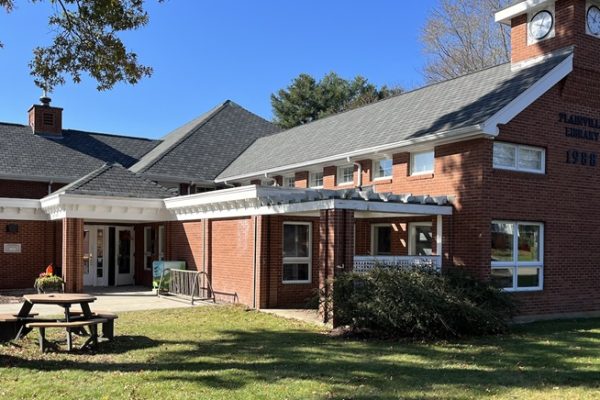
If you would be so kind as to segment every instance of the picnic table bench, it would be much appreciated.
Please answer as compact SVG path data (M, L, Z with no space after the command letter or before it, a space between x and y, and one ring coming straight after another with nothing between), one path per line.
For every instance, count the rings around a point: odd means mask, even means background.
M40 351L44 353L47 342L45 336L45 330L49 328L66 328L67 344L67 350L71 352L73 347L72 340L72 330L86 328L84 327L89 327L91 334L90 336L82 346L81 349L92 349L96 347L98 343L97 324L106 323L107 319L97 318L96 319L75 321L71 322L62 321L50 322L35 322L27 323L26 326L29 329L33 329L37 328L39 331L39 341Z

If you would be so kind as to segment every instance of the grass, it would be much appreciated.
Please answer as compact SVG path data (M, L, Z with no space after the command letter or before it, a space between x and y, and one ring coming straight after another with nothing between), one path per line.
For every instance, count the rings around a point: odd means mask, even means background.
M352 341L327 336L317 327L235 307L203 307L163 311L122 313L116 325L118 338L112 343L103 343L99 354L38 353L35 334L31 334L18 345L0 345L0 399L251 399L318 399L329 398L362 399L455 399L474 398L513 399L600 399L600 319L540 323L517 328L511 335L444 343L405 343L389 341Z

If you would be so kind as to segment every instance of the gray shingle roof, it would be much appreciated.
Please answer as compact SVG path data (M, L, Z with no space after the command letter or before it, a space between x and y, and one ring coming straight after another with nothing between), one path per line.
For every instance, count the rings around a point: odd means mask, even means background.
M95 170L108 162L117 162L127 167L132 165L160 142L153 140L72 130L63 130L63 138L57 139L33 134L29 126L16 124L0 123L0 177L15 177L34 179L54 179L67 182L73 181Z
M62 193L82 195L88 195L137 198L160 199L172 197L176 194L156 183L130 171L119 164L105 164L105 165L74 182L60 189L57 193Z
M230 101L226 101L207 113L175 130L164 137L162 143L146 155L136 164L129 169L135 172L141 173L152 179L169 181L175 178L180 182L185 181L201 182L206 181L211 181L250 145L258 138L281 131L276 126Z
M296 164L308 163L314 160L341 155L359 150L401 142L455 129L473 127L483 123L507 105L569 56L570 52L551 57L540 63L525 69L512 72L510 63L487 69L468 75L405 93L389 99L302 125L280 133L259 139L218 176L221 180Z

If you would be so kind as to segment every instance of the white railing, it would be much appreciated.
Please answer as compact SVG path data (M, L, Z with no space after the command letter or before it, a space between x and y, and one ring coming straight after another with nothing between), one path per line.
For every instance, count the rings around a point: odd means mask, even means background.
M441 268L441 256L354 256L354 265L353 272L364 273L377 266L404 267L424 267L433 268L440 272Z

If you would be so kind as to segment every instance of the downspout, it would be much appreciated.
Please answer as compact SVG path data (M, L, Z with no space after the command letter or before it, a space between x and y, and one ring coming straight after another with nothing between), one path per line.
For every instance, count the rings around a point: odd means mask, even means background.
M254 245L253 258L253 309L256 309L256 294L257 290L256 286L257 282L257 241L258 233L257 220L257 216L253 216L254 232L253 241Z
M206 239L207 233L206 224L207 220L206 218L202 220L202 226L203 232L202 239L203 237L202 244L202 272L206 274Z
M49 196L52 192L52 187L53 181L49 181L48 184L48 194Z
M362 190L362 175L363 169L362 164L361 164L358 162L353 162L353 165L357 167L358 169L358 181L357 188L360 190ZM347 157L347 162L352 162L350 158L351 157Z

